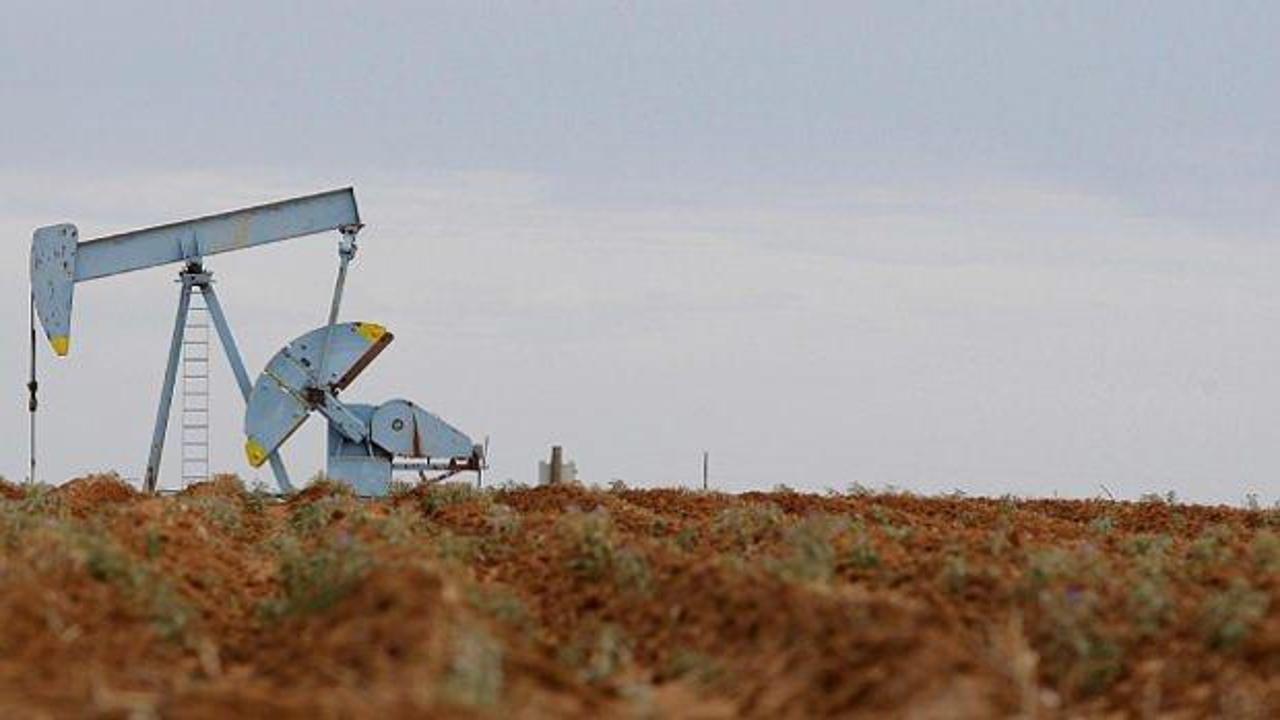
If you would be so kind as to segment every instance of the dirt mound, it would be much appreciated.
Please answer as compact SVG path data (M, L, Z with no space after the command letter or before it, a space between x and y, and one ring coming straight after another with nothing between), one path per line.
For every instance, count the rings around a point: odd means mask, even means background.
M19 500L25 497L26 493L22 486L15 484L0 477L0 499L15 500Z
M0 521L0 715L375 717L881 717L1276 716L1280 704L1280 518L1276 511L1194 507L1170 502L1031 501L896 494L703 493L675 490L556 488L482 490L459 482L416 488L385 501L360 501L340 486L319 482L280 505L245 491L237 479L224 476L169 497L147 497L108 474L78 479L29 502L6 502Z
M63 501L71 511L82 516L100 505L136 501L144 496L114 473L90 475L74 479L55 488L52 493Z
M311 483L289 497L289 505L302 505L311 503L319 499L336 496L351 497L355 495L348 486L328 480L322 479Z
M195 483L190 485L177 494L181 497L218 497L240 499L247 491L238 476L230 474L220 474L214 476L211 480Z

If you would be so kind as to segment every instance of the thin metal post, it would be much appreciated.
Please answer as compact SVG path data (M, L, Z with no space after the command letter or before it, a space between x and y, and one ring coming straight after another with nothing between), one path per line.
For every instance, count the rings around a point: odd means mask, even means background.
M149 457L144 477L144 487L146 492L151 493L155 492L172 400L172 396L190 301L193 275L199 272L198 267L189 265L179 274L181 285L180 295L171 342L171 346L160 398Z
M35 299L33 290L31 297L30 310L30 372L27 387L29 394L29 401L28 406L30 419L29 438L29 468L28 483L34 485L36 481L36 415L38 407L37 390L38 392L37 369L35 315Z
M327 322L327 329L321 351L319 361L314 373L315 385L319 388L321 380L325 375L327 359L333 328L338 318L348 267L356 252L356 234L361 227L357 225L341 228L342 238L339 247L340 263Z
M223 349L246 404L252 391L252 385L228 323L213 286L211 278L207 277L199 286L203 295ZM285 466L277 451L273 451L269 457L273 474L281 491L290 494L294 489L289 479Z
M708 483L709 459L709 452L704 450L702 461L702 487L703 491L707 491L709 487Z

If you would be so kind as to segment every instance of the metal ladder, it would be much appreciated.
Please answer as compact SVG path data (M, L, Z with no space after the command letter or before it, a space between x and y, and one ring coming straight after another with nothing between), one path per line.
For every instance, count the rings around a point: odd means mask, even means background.
M183 488L209 479L210 450L209 443L210 408L210 326L208 309L203 293L193 292L183 340L182 364L181 475Z

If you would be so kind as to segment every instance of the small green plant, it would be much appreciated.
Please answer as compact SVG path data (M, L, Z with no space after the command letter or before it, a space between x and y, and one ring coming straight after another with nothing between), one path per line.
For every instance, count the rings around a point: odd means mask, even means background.
M881 565L881 557L870 535L863 524L859 522L852 525L851 542L841 557L840 565L849 567L856 571L864 572L876 569Z
M1106 689L1119 677L1123 668L1123 652L1121 646L1105 632L1098 618L1098 597L1090 591L1075 588L1065 590L1045 589L1039 593L1039 603L1044 630L1042 652L1050 675L1056 678L1061 688L1073 693L1091 695Z
M310 501L301 503L291 510L288 520L289 526L299 536L310 536L352 513L356 507L356 502L345 485L340 485L346 491L326 495ZM331 485L339 484L325 481Z
M1115 520L1110 514L1102 514L1092 519L1088 525L1090 532L1100 537L1105 537L1111 535L1115 527Z
M442 530L433 538L437 557L447 563L454 563L464 565L472 563L483 554L485 544L481 538L460 535L447 530Z
M244 496L244 509L247 514L259 517L265 514L267 505L276 500L265 484L260 481L255 481L251 488Z
M641 596L647 596L651 594L653 586L652 572L645 556L636 549L627 547L619 550L613 555L613 571L614 577L620 588L628 592Z
M394 499L399 499L410 495L416 487L415 484L404 480L394 479L388 484L387 496Z
M813 515L787 529L784 538L785 554L771 563L771 569L781 578L789 582L820 583L829 581L834 574L836 563L836 553L832 541L835 536L846 528L848 524L843 518L825 515Z
M1232 650L1239 646L1252 630L1267 614L1271 597L1264 591L1255 589L1242 579L1236 578L1227 589L1215 593L1207 598L1202 609L1202 626L1205 630L1206 643L1212 648L1218 650Z
M385 516L378 519L376 525L380 535L392 544L402 545L412 542L423 525L422 517L409 506L403 505L396 505L389 508Z
M429 517L452 505L460 504L475 501L486 502L492 502L491 494L468 483L453 482L430 485L419 499L419 506L422 512Z
M358 586L373 566L372 556L352 538L337 538L313 548L305 548L294 538L285 538L279 548L279 573L282 589L281 596L266 603L263 608L269 617L280 617L307 614L322 611L336 605Z
M182 505L195 511L225 532L234 534L242 531L244 526L241 505L235 500L226 497L214 496L197 496L181 498Z
M1250 545L1250 555L1255 568L1265 574L1273 574L1280 573L1280 536L1270 530L1261 530L1255 536Z
M516 628L525 628L531 623L531 616L524 602L507 587L487 585L471 587L467 594L468 601L473 608L501 623Z
M145 534L144 542L146 555L149 561L158 558L162 554L165 538L154 528L148 528Z
M1224 565L1231 560L1233 553L1229 542L1231 534L1229 529L1219 524L1208 528L1203 532L1192 542L1187 551L1187 559L1190 566L1197 571L1204 571Z
M1133 559L1138 570L1145 574L1153 576L1160 576L1164 574L1168 564L1170 552L1173 546L1173 541L1170 536L1163 534L1155 535L1145 534L1132 537L1126 545L1126 550Z
M491 534L504 538L509 538L519 531L521 524L521 518L518 512L508 505L500 503L495 503L489 508L486 519L486 524Z
M454 627L452 635L452 654L448 668L442 680L444 696L456 704L474 707L491 707L497 704L501 698L504 682L504 653L502 644L482 627L471 625Z
M589 512L571 511L560 518L556 529L569 548L568 568L577 576L592 581L611 579L624 591L647 596L652 590L652 575L647 558L638 548L616 546L615 531L610 517L602 507Z
M606 624L601 627L589 652L583 674L586 681L596 683L610 679L630 664L632 655L631 646L623 631L613 624Z
M662 675L667 678L691 680L699 685L705 686L714 684L723 674L723 669L715 659L696 651L685 648L679 648L672 652L663 669Z
M944 587L948 592L958 595L963 593L969 584L970 572L964 556L958 551L952 551L945 560L940 575L940 579Z
M563 539L569 544L571 552L569 562L569 569L579 576L589 580L600 580L607 576L612 568L615 548L612 522L602 507L590 512L571 511L562 516L556 525Z
M1173 604L1167 590L1167 583L1162 576L1155 576L1139 573L1131 581L1127 601L1128 612L1139 637L1149 637L1155 635L1168 620L1173 611Z
M746 549L763 540L776 534L784 523L785 515L777 505L770 503L749 502L722 509L712 522L713 531L719 536L729 538L733 544L740 549Z
M190 609L177 593L161 575L127 553L108 538L94 534L76 534L85 559L85 567L94 579L114 585L122 591L130 602L142 608L162 637L171 640L181 639L193 615Z
M846 491L846 494L853 497L868 497L874 494L874 490L855 481L849 485Z

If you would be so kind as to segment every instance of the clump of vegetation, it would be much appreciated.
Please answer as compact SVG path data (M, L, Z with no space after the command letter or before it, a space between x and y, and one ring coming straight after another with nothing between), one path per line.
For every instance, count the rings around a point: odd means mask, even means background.
M394 505L387 510L386 515L375 521L376 527L381 537L391 544L398 545L406 545L417 537L423 523L421 516L410 507L403 505Z
M864 572L876 569L881 565L881 557L864 523L859 519L855 519L849 525L849 531L846 536L850 540L841 551L837 565L842 568L849 568L857 572Z
M1100 537L1110 536L1115 528L1115 519L1109 514L1102 514L1092 519L1089 523L1088 528L1094 534Z
M944 561L943 566L939 574L939 578L944 588L952 594L962 594L968 586L970 578L970 572L967 561L961 551L954 550L949 553Z
M486 523L491 534L504 538L514 535L521 528L521 519L519 513L509 506L501 503L495 503L489 508L486 519Z
M584 670L585 679L589 682L599 682L610 679L630 664L632 657L632 648L624 632L614 624L604 624L596 635L594 644L590 647Z
M1161 504L1171 506L1178 505L1178 499L1177 494L1171 490L1162 495L1154 492L1143 493L1140 497L1139 502L1149 504Z
M424 515L429 517L435 515L445 508L454 505L472 502L490 503L493 499L491 493L468 483L458 482L446 482L427 486L424 492L419 496L419 506Z
M702 653L686 648L679 648L671 653L662 669L661 676L665 678L690 680L701 686L710 686L717 682L723 675L724 670L721 664L713 658Z
M874 494L874 491L870 488L860 483L855 481L848 486L846 490L846 494L852 497L868 497Z
M1123 669L1123 653L1120 644L1106 632L1099 616L1099 599L1092 591L1076 587L1064 590L1046 589L1040 592L1038 602L1043 630L1043 654L1047 669L1063 689L1073 694L1092 695L1105 689L1118 678Z
M235 499L221 496L195 496L180 498L182 506L193 510L225 532L235 534L242 532L244 528L243 511L241 504Z
M355 512L358 507L357 501L346 486L342 486L346 492L328 494L308 502L302 502L292 509L289 515L288 522L291 529L300 536L310 536Z
M1256 534L1250 545L1250 554L1255 568L1265 574L1273 574L1280 573L1280 536L1270 530L1262 530Z
M618 550L613 557L613 566L614 576L620 588L639 596L647 596L652 593L653 582L652 573L646 557L636 549L628 547Z
M1127 608L1137 633L1141 637L1149 637L1155 634L1161 629L1171 616L1174 608L1168 592L1168 584L1163 575L1144 575L1139 573L1131 582L1127 602Z
M784 554L771 562L770 569L781 578L790 582L814 583L827 582L833 577L836 566L836 552L833 546L833 538L847 527L848 523L842 518L826 515L813 515L787 529L784 535Z
M1230 529L1220 525L1216 525L1208 528L1197 537L1190 545L1187 551L1188 566L1196 572L1206 572L1222 566L1229 562L1232 558L1233 553L1230 544Z
M335 538L313 547L306 547L295 538L284 538L278 548L281 595L265 604L263 610L270 618L309 614L325 610L337 604L355 589L373 567L373 556L352 537Z
M915 531L907 524L895 522L894 516L884 508L875 505L871 510L872 519L879 524L881 530L886 536L895 541L901 543L909 541Z
M1253 588L1243 579L1235 578L1227 589L1212 594L1206 599L1201 615L1206 641L1211 648L1219 650L1232 650L1239 646L1252 630L1266 615L1270 605L1270 597L1266 592Z
M528 609L522 600L509 589L501 586L489 587L476 585L469 588L467 595L468 602L473 608L505 625L517 628L524 628L530 624L532 619Z
M589 580L599 580L605 577L612 568L614 552L612 521L602 507L590 512L575 510L566 513L557 524L560 535L569 544L571 551L569 567L574 573Z
M573 510L562 516L556 525L558 533L569 549L568 568L577 576L593 582L611 578L622 590L646 596L652 588L652 576L647 558L639 549L632 547L619 548L615 540L615 531L611 518L602 507L588 512Z
M716 516L712 524L712 529L718 536L727 538L737 548L746 549L777 533L784 523L785 515L779 507L772 503L747 502L723 509Z
M485 629L477 625L466 624L454 629L451 639L452 653L449 664L442 679L442 689L446 698L455 704L482 708L495 706L501 698L504 682L504 646Z
M685 552L691 552L697 547L699 536L697 529L693 527L686 527L676 534L672 542L681 550Z
M112 584L121 590L129 604L141 608L162 636L171 640L178 640L183 636L193 615L192 611L171 586L160 574L126 552L111 540L98 534L77 534L77 538L87 570L94 579Z
M442 530L435 535L433 542L437 557L444 562L459 565L466 565L483 556L486 544L482 538L461 535L448 530Z

